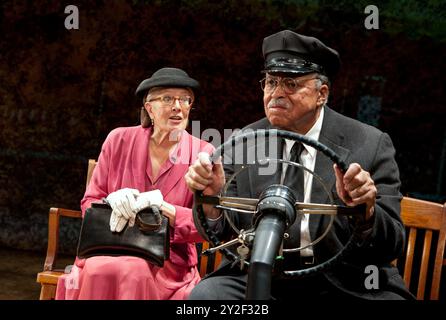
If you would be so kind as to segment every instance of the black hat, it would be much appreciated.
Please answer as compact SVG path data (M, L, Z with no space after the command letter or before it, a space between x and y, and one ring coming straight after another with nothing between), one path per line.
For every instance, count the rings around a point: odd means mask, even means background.
M154 87L180 87L191 88L194 92L196 96L200 87L199 83L194 79L190 77L186 72L181 69L177 68L173 68L165 67L167 68L162 68L157 71L153 73L151 77L142 81L138 86L136 90L135 94L142 97L148 90Z
M319 39L302 35L289 30L285 30L264 38L262 49L265 62L265 68L262 72L273 73L292 73L301 75L316 72L324 74L330 78L336 74L340 67L340 60L338 52L322 43Z

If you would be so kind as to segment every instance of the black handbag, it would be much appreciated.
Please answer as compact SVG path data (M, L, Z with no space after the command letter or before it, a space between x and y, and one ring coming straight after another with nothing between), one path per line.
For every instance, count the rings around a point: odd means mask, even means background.
M85 258L102 255L111 256L136 256L145 259L158 266L162 267L165 260L169 259L170 248L169 229L168 218L161 214L158 208L154 207L145 209L141 211L136 215L134 227L127 226L120 232L111 232L109 223L112 210L108 204L92 203L92 206L86 210L82 223L77 251L78 258Z

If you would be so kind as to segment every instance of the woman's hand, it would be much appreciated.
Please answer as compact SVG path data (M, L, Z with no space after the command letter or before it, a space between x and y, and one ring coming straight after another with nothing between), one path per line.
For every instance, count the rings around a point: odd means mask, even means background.
M135 210L137 205L136 201L136 197L139 195L139 191L135 189L126 188L115 191L109 194L105 200L110 205L112 209L112 213L110 217L110 230L113 232L121 232L129 220L134 222L136 214Z

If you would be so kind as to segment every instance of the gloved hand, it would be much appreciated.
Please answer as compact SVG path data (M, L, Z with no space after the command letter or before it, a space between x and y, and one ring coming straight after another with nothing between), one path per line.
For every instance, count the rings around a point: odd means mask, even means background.
M163 196L159 189L155 190L154 190L146 192L140 193L137 197L135 209L135 214L142 210L152 206L156 206L156 207L160 208L163 203Z
M112 213L110 219L110 230L113 232L121 232L124 228L128 220L129 221L134 224L136 213L136 197L140 194L138 190L129 188L125 188L116 191L109 194L106 199L112 209ZM134 225L132 224L129 223L129 227Z

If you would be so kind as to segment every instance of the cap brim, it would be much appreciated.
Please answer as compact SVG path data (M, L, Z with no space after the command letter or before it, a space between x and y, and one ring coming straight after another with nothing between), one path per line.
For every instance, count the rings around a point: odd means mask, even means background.
M286 73L299 75L303 75L316 72L318 72L313 69L309 68L294 68L284 67L276 66L278 67L273 67L265 69L260 72L265 73L271 73L269 74L278 73Z
M324 74L324 68L320 65L310 61L304 59L293 57L289 57L281 55L277 57L272 53L265 63L265 68L263 71L267 73L289 73L293 74L302 75L315 72Z

